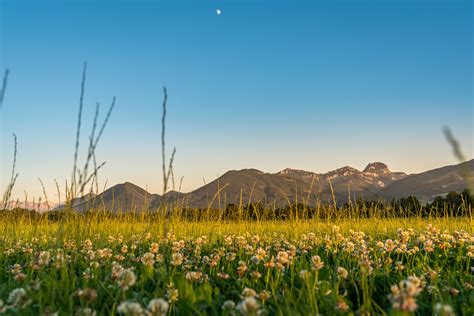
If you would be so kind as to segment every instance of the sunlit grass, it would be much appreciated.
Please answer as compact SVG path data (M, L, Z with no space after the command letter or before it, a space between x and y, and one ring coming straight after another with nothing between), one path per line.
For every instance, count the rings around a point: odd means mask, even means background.
M3 218L0 222L0 264L5 268L0 271L0 298L4 303L0 310L12 314L109 315L205 315L209 314L244 315L276 314L280 315L349 314L353 312L375 315L391 314L402 315L439 313L438 315L470 314L474 312L472 261L474 254L474 241L472 220L464 218L407 218L324 221L320 220L292 221L208 221L194 222L174 220L169 221L165 237L163 223L143 216L124 215L119 218L98 215L88 216L70 215L53 222L43 218Z

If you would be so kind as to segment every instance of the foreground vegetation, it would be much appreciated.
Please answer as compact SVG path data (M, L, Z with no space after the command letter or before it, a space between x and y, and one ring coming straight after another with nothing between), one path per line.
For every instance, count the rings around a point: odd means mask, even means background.
M276 221L186 221L172 220L163 226L163 221L139 216L106 217L97 215L71 217L52 222L46 218L2 218L0 222L0 299L0 312L8 314L42 315L189 315L193 314L256 315L329 315L336 314L411 315L470 315L474 314L474 240L472 220L468 218L401 218L387 219Z
M114 214L94 213L79 215L68 211L39 214L25 210L0 211L0 314L15 315L299 315L412 315L474 315L474 241L472 215L472 199L466 194L453 193L426 206L412 197L389 203L357 201L350 205L309 208L305 206L293 206L275 211L249 204L247 208L231 206L224 210L188 210L180 208L168 218L159 213ZM99 109L97 104L85 165L82 169L77 165L86 68L85 64L82 79L74 162L71 182L66 188L67 203L87 192L86 187L95 186L98 191L97 172L103 164L95 164L95 150L115 104L114 98L102 125L95 134ZM167 94L164 88L162 128L163 176L163 193L167 192L175 150L166 166L164 138ZM2 199L2 208L6 208L18 175L16 168L17 141L14 135L14 151L11 178ZM0 93L0 108L6 86L7 70Z

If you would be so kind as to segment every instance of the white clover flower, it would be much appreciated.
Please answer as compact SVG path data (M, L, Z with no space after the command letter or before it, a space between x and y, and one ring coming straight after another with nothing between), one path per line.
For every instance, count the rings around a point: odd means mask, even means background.
M324 263L321 259L320 256L316 255L311 258L313 269L318 270L322 269L324 267Z
M23 288L17 288L11 291L8 298L8 303L14 307L19 308L17 309L22 309L29 305L31 302L28 295L26 290Z
M174 266L180 266L183 262L183 257L181 253L173 253L172 256L171 264Z
M257 295L256 291L250 288L246 287L242 292L242 297L255 297Z
M123 302L118 306L117 311L120 314L126 316L142 316L144 315L144 311L141 305L138 303L126 301L127 302Z
M199 271L195 272L191 271L186 273L185 278L190 282L194 282L200 280L202 276L202 272Z
M451 306L447 304L437 303L434 308L434 315L439 316L455 316L454 310L453 310L452 306Z
M299 274L299 275L301 279L305 280L309 279L309 278L311 274L309 271L305 270L301 270Z
M239 267L237 269L237 273L241 276L243 276L247 270L248 269L247 265L245 261L239 261Z
M76 311L75 316L96 316L96 311L95 311L90 308L84 307L86 308L80 308Z
M258 301L253 297L246 297L244 300L237 305L237 309L242 315L247 316L254 316L258 315L260 307L260 305Z
M337 270L338 277L341 279L347 279L348 275L348 271L344 268L342 267L338 267Z
M271 295L268 291L264 290L262 290L257 296L260 300L264 302L264 301L268 300L271 296Z
M155 255L153 253L149 252L146 252L141 258L142 263L146 266L148 267L152 267L155 261Z
M289 254L285 251L279 251L276 259L280 264L285 265L289 262Z
M416 297L420 294L423 289L422 284L423 283L421 279L415 276L410 276L408 279L400 281L398 285L392 285L391 290L392 293L389 296L392 303L392 308L399 311L406 312L413 312L417 310L418 306L416 301Z
M117 283L122 290L126 290L130 287L134 285L136 281L136 277L134 273L131 269L125 269L118 275L117 282Z
M157 243L152 243L150 246L150 252L155 254L158 253L159 249L159 244Z
M235 309L236 304L235 303L235 302L231 300L228 300L223 303L222 308L224 310L231 310Z
M38 257L38 264L43 266L48 264L50 260L50 253L47 251L41 251Z
M165 299L161 298L157 298L151 300L148 305L148 315L151 316L163 316L167 314L169 308L169 304Z

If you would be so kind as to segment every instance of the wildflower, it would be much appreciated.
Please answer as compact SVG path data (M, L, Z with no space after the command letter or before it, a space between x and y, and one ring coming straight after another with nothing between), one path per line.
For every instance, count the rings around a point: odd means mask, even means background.
M83 278L86 280L88 280L92 278L93 278L92 273L90 268L86 268L83 272L82 275L83 273Z
M471 258L474 258L474 245L472 245L468 247L467 250L467 256Z
M248 269L247 266L246 262L242 261L239 261L239 267L237 269L237 273L241 276L243 276L247 270Z
M156 256L152 253L151 252L147 252L141 257L141 261L144 265L148 267L152 267L155 261L155 259L153 258Z
M121 252L125 254L126 253L128 252L128 246L127 245L123 245L121 248Z
M94 260L96 256L96 253L92 250L88 250L87 253L87 258L90 260Z
M31 303L31 301L25 289L23 288L17 288L11 291L8 298L8 303L14 307L19 308L17 309L22 309L24 308Z
M422 290L422 280L414 276L411 276L407 279L402 281L397 285L392 285L391 290L392 293L389 296L392 302L393 309L404 312L413 312L417 310L418 306L416 302L416 298Z
M266 252L263 248L259 247L256 251L255 256L258 260L259 261L264 260L266 256Z
M91 250L93 248L93 244L91 240L89 239L85 239L87 240L84 240L83 244L83 248L87 250Z
M311 257L312 265L313 269L318 270L322 269L324 267L324 263L318 255Z
M131 269L124 269L119 275L117 279L117 283L122 290L126 290L130 287L134 285L136 281L136 277L134 273Z
M460 291L458 289L454 288L450 288L450 291L449 291L452 296L456 296L458 295Z
M277 255L276 261L277 260L281 265L285 265L288 264L289 260L289 254L285 251L279 251Z
M167 292L167 295L169 302L174 303L172 302L177 302L179 298L179 293L177 289L170 288Z
M264 290L263 290L256 296L263 302L264 302L269 299L271 295L268 291Z
M49 263L50 259L50 253L47 251L41 251L38 257L38 264L41 266L47 265Z
M14 275L16 275L22 272L22 269L21 265L17 264L14 264L11 269L10 272Z
M90 308L80 308L76 310L75 316L96 316L96 312Z
M205 243L207 238L206 236L204 236L196 238L196 243L197 245L201 245Z
M230 300L228 300L223 303L222 308L224 310L232 310L234 309L236 305L234 301Z
M395 269L398 271L402 271L404 268L404 266L402 262L401 261L397 261L395 264Z
M227 253L226 256L226 260L230 261L231 262L235 260L236 256L236 254L234 253Z
M143 316L144 312L142 306L138 303L126 301L127 302L122 302L117 308L117 312L122 315L129 316Z
M107 259L111 258L113 254L112 250L108 248L103 248L105 249L99 249L97 252L98 257L99 257L103 259Z
M300 278L304 280L305 280L309 279L310 275L310 272L306 270L301 270L299 274Z
M159 249L159 244L157 243L152 243L150 246L150 252L155 254L158 253Z
M345 244L344 249L346 252L351 253L355 250L355 245L354 243L349 241Z
M14 275L14 279L19 282L22 281L26 278L26 274L23 273L21 265L17 264L14 264L10 270L13 275Z
M222 279L226 279L230 278L230 275L226 273L222 272L218 272L217 275L217 276Z
M232 245L233 241L232 236L227 236L225 237L224 238L224 243L228 246Z
M202 259L202 263L205 264L209 264L210 260L211 259L207 256L204 256Z
M183 262L183 257L181 253L173 253L172 256L171 264L174 266L180 266Z
M346 311L350 308L349 307L343 298L338 298L336 302L336 307L335 305L336 310L341 311Z
M260 305L257 300L253 297L246 297L244 300L237 305L237 309L242 315L247 316L257 316L260 308Z
M247 287L245 288L244 289L242 293L242 297L254 297L258 294L252 289Z
M34 281L31 281L29 285L27 286L27 290L29 291L34 292L39 290L41 286L41 282L36 280L32 280Z
M151 316L163 316L167 314L169 307L169 303L165 300L162 298L156 298L158 299L153 299L149 302L148 307L148 315Z
M79 299L83 301L84 302L89 303L93 301L97 298L97 293L94 289L88 288L84 288L86 289L79 289L76 293Z
M439 316L455 316L455 314L452 307L450 305L446 304L437 303L434 308L434 315Z
M188 281L191 282L198 281L202 276L202 272L198 271L196 272L187 272L185 276Z
M427 252L433 252L434 250L433 245L433 241L429 239L424 242L424 250Z
M338 277L341 279L347 279L348 275L348 271L344 268L342 267L338 267L337 270Z
M252 277L255 279L259 279L263 276L262 275L260 272L256 271L253 271L255 272L252 272Z
M111 278L114 279L118 278L118 277L124 269L121 265L115 262L113 263L112 264L112 269Z
M269 269L271 269L275 267L275 263L273 255L270 260L263 265Z
M245 253L250 256L251 255L253 254L254 250L254 248L250 245L246 245L244 249L245 249Z
M394 250L396 246L396 243L391 239L389 239L385 241L385 248L386 252L390 252Z
M216 254L212 256L212 259L210 263L210 266L213 267L217 266L218 263L220 259L220 256L217 254Z

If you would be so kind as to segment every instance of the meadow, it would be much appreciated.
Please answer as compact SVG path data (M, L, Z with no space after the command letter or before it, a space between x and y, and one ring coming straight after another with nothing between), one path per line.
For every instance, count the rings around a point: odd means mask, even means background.
M0 300L0 312L9 315L316 315L470 315L474 312L474 243L472 218L378 218L343 220L225 221L219 220L187 221L176 219L150 219L148 214L118 216L70 214L56 221L26 217L3 217L0 223Z
M421 208L400 214L376 205L361 209L339 208L336 203L322 207L324 212L310 218L306 216L272 217L273 210L264 210L264 216L248 214L237 218L223 216L223 211L206 210L188 218L178 209L171 209L164 200L157 213L77 213L71 210L71 201L96 187L98 170L104 165L96 163L95 150L115 104L114 98L102 125L98 125L99 104L97 105L84 167L78 168L78 157L86 66L84 65L72 177L66 188L66 211L43 214L2 210L0 216L0 314L13 315L325 315L474 315L474 239L472 207L462 200L462 212L457 208L422 212ZM165 123L167 94L164 88L161 144L163 156L163 194L169 191L168 182L173 176L172 168L175 149L167 163L165 152ZM17 141L14 135L14 151L11 178L3 197L3 209L10 199L18 174L16 170ZM6 71L0 93L0 106L3 100L8 73Z

